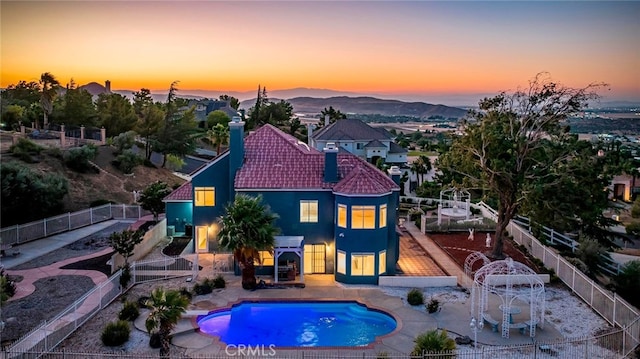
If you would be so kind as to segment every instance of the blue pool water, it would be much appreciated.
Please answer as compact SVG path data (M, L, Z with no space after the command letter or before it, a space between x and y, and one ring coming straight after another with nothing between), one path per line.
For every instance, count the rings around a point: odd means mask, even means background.
M338 346L364 346L374 341L376 337L390 333L396 328L396 321L388 314L370 309L363 305L352 301L325 302L311 301L298 301L294 302L243 302L229 309L198 317L197 321L202 333L220 337L221 341L227 344L243 345L274 345L278 347L315 347Z

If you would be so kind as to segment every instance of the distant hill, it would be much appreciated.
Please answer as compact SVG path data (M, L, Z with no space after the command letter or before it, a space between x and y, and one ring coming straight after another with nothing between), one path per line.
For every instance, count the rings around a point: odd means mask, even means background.
M461 118L466 114L466 110L460 108L441 105L435 105L422 102L405 102L397 100L390 100L371 97L358 97L336 96L327 98L301 97L291 98L287 100L293 107L295 113L310 114L319 114L323 109L331 106L335 109L347 114L377 114L389 116L410 116L425 119L431 116L441 116L445 118ZM250 100L242 101L240 107L248 109L255 104L255 98Z

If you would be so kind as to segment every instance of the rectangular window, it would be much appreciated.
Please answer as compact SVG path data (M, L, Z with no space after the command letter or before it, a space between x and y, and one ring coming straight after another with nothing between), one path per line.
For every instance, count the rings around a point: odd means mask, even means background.
M384 250L379 252L379 269L378 273L381 274L386 273L386 250Z
M337 223L338 227L345 228L347 227L347 207L346 205L338 204L338 214Z
M195 195L195 206L215 206L215 187L195 187L194 191Z
M357 143L356 146L357 149L359 150L363 148L363 146L364 148L363 143Z
M259 263L257 259L253 260L255 265L270 266L274 266L274 258L273 254L268 251L259 251L259 256L260 260Z
M344 251L337 250L337 272L341 274L346 274L346 255Z
M352 206L352 222L351 229L375 229L375 206Z
M318 223L318 200L300 200L300 223Z
M375 269L375 255L372 253L363 253L359 254L351 254L351 276L370 276L374 275Z
M381 205L380 204L379 217L379 228L383 228L387 226L387 205L385 204Z

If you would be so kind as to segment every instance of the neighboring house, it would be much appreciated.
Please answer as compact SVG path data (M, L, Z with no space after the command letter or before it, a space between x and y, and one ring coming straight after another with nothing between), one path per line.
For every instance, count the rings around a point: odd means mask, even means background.
M321 152L270 125L263 125L244 138L244 123L236 116L230 124L230 148L219 156L192 174L191 181L178 188L165 198L167 224L175 227L177 232L193 229L196 252L209 252L217 249L216 233L219 229L219 219L225 212L225 206L232 202L236 194L262 195L264 201L279 218L276 223L281 232L276 241L275 257L267 252L262 252L262 266L257 268L263 275L274 275L277 266L294 264L306 274L333 274L337 281L347 283L377 284L379 275L394 275L399 254L399 238L396 229L396 210L398 206L400 171L394 167L389 176L365 161L349 153L339 151L335 145L329 143Z
M343 119L327 125L314 132L310 129L309 140L310 146L319 150L323 149L329 143L334 143L340 148L346 150L355 155L375 165L380 157L384 160L386 164L397 165L401 166L407 164L407 150L393 142L393 136L383 128L374 128L359 120L355 119Z
M632 202L640 191L639 187L640 183L635 176L631 175L624 174L615 176L611 181L609 188L611 190L610 194L610 198L627 202Z
M201 128L206 127L207 116L213 111L220 110L224 112L228 115L230 119L237 115L238 111L230 106L229 101L217 100L191 100L188 104L187 108L195 107L194 113L196 117L196 120Z

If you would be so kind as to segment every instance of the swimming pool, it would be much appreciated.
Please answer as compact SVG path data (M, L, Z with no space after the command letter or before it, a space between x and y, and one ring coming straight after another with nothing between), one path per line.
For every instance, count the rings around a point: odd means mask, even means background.
M243 302L223 311L212 312L204 316L198 316L197 321L201 332L214 336L219 336L221 341L229 345L274 345L278 347L310 347L365 346L375 341L376 337L390 333L397 327L396 320L389 314L369 308L355 301L262 301L258 302Z

